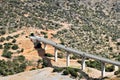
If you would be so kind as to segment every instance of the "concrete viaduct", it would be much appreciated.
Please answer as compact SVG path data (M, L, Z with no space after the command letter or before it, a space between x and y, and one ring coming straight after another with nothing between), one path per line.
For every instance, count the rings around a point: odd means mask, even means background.
M36 36L30 36L30 39L33 41L38 41L43 43L44 45L44 49L46 49L46 46L47 44L53 46L54 48L54 59L56 63L57 61L57 53L58 49L62 49L66 51L67 52L66 61L66 66L69 66L70 64L70 53L75 54L82 56L82 65L81 69L84 70L85 68L85 60L86 58L90 58L95 60L99 60L101 63L101 77L104 77L105 75L105 63L114 64L112 65L120 66L120 62L111 60L106 58L105 58L95 55L84 52L70 48L66 46L62 45L50 40L46 39L42 37Z

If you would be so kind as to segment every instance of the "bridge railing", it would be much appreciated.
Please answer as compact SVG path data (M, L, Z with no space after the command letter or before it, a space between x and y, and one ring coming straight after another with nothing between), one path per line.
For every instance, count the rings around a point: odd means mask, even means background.
M43 42L44 46L45 49L47 44L48 44L53 46L54 48L55 61L57 62L57 51L58 49L62 49L66 51L67 53L68 51L66 58L67 59L66 62L67 64L65 65L69 66L70 62L70 54L68 53L77 54L83 57L82 60L82 70L86 69L85 68L85 58L91 58L92 59L101 61L101 77L105 76L105 63L109 63L117 66L120 66L120 62L111 60L106 58L91 54L87 53L74 49L68 47L57 43L53 41L46 39L42 37L36 36L30 36L30 40L31 39L34 41L38 41Z

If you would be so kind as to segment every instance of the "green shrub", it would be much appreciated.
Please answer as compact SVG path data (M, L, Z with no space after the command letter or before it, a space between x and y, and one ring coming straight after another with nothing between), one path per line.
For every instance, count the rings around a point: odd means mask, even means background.
M46 53L45 56L48 57L54 57L52 54L48 53Z
M70 56L70 59L79 59L81 57L79 55L73 54L71 58Z
M37 63L41 63L42 61L40 58L37 62Z
M77 71L75 69L68 67L65 69L68 70L71 75L72 76L76 78L78 75Z
M17 58L15 59L14 59L10 61L8 60L9 61L1 60L0 61L0 77L1 75L4 76L15 74L21 72L23 72L26 68L28 62L26 60L21 62L21 60L20 62Z
M0 49L3 49L3 45L1 43L0 45Z
M12 37L18 38L19 36L19 34L15 35Z
M110 66L106 66L105 71L107 72L111 72L115 70L115 66L113 65L108 65Z
M35 70L37 69L35 68L31 68L30 71Z
M108 50L111 51L114 49L111 47L109 47Z
M117 42L117 45L120 46L120 42Z
M19 50L15 51L18 53L21 53L21 51Z
M78 76L78 73L77 72L79 72L79 69L75 68L66 67L66 68L59 68L59 67L56 67L53 69L53 72L62 72L63 71L63 75L68 75L68 74L71 74L72 77L76 78ZM64 71L63 70L64 70Z
M75 77L75 79L78 75L78 73L74 71L70 72L71 76Z
M20 55L16 57L18 58L17 59L21 62L22 62L26 60L25 57L26 56Z
M41 34L46 35L48 33L41 31Z
M30 36L34 36L34 33L31 33Z
M61 72L64 68L55 67L53 70L53 72Z
M99 61L95 61L89 60L91 61L86 61L86 65L89 67L95 68L99 70L101 70L101 63Z
M21 71L19 72L23 72L27 65L26 63L22 63L20 66Z
M44 35L44 38L48 38L48 36L46 35Z
M6 38L7 42L8 41L14 37L8 36Z
M4 43L4 49L10 49L12 44L10 43Z
M5 30L1 30L3 31L0 31L0 34L3 35L6 33Z
M16 43L16 39L14 39L13 38L12 43Z
M63 58L63 56L64 58L63 53L58 53L58 58Z
M12 45L12 43L4 43L4 45Z
M45 59L43 59L42 68L47 67L49 66L49 62Z
M36 68L37 67L38 69L41 62L42 64L42 60L40 59L38 59L37 64Z
M69 73L69 71L68 70L64 70L63 73L63 75L68 75Z
M120 61L120 56L119 54L116 58L116 60Z
M25 50L22 48L21 51L22 52Z
M76 61L81 64L83 62L80 60Z
M17 50L19 48L17 44L14 44L12 47L13 50Z
M5 40L4 36L3 38L2 36L0 39L0 42L4 42Z
M92 60L88 61L87 60L86 64L88 67L97 68L95 69L101 70L101 63L98 61L90 61ZM106 66L105 65L105 70L106 72L110 72L114 71L114 66L112 65L108 66L110 65Z
M5 50L4 50L2 54L2 56L7 58L11 58L13 53L9 51Z

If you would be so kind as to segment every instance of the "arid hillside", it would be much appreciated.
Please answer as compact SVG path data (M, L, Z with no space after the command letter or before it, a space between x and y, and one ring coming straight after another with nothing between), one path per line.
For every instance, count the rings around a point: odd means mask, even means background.
M44 46L42 43L42 49L39 51L34 48L34 45L32 41L30 40L28 35L30 35L31 31L31 29L32 29L32 32L36 33L36 35L45 36L41 34L38 34L40 32L46 32L46 34L47 34L49 39L54 41L58 43L59 43L59 40L52 38L50 37L52 37L51 33L54 34L52 30L48 31L47 32L42 30L35 29L30 28L27 28L27 31L26 28L23 29L17 32L15 32L11 34L8 36L13 36L19 34L19 37L16 38L16 42L14 43L18 44L19 47L18 50L15 50L9 49L9 51L13 52L11 57L11 60L15 58L17 57L15 56L23 55L28 62L29 60L29 62L26 67L25 69L25 73L21 73L16 75L5 77L1 77L0 79L10 80L12 79L16 80L19 79L19 80L23 79L30 80L35 80L32 78L36 78L34 79L37 80L40 78L44 80L48 79L45 76L44 78L40 77L46 75L48 73L49 73L48 76L52 76L50 78L50 80L54 80L52 79L59 77L59 79L65 80L69 79L74 80L74 78L70 78L70 76L63 76L58 73L53 73L53 70L55 66L60 68L61 67L66 67L66 60L64 50L63 52L59 51L58 57L58 62L56 62L54 61L54 57L52 56L48 56L51 54L52 55L54 55L54 48L52 46L48 45L47 44L47 48L48 49L44 50ZM80 78L84 80L89 79L97 79L99 78L101 74L99 70L93 68L87 67L86 68L83 72L79 72L79 76L80 74L81 76ZM70 67L79 69L81 68L81 64L78 61L82 60L79 58L74 58L74 55L71 55ZM42 69L43 64L42 66L41 62L38 67L38 62L39 60L43 60L43 59L47 60L49 63L48 62L48 67L52 67L50 68ZM115 77L114 72L114 71L110 72L106 72L106 76L110 77L111 78ZM10 60L10 58L5 58L4 56L1 56L0 60L5 59L6 61ZM5 41L1 43L8 43L13 40L8 40L10 41ZM35 69L39 69L41 70L31 71L29 73L29 70L33 70ZM17 51L21 49L23 49L22 53ZM1 54L2 55L3 53L3 49L0 50ZM5 36L1 36L3 37L7 37L8 35L3 35ZM49 55L45 56L45 54L49 54ZM79 78L78 76L77 80ZM65 26L64 29L66 28ZM115 72L117 69L116 67L116 69ZM36 75L33 74L35 73ZM95 74L97 73L98 75ZM40 74L41 76L39 76ZM38 73L39 72L41 73ZM25 74L27 75L24 75ZM33 76L30 76L31 75ZM49 80L49 77L48 78Z
M71 80L74 79L92 80L96 80L100 79L100 74L101 66L100 61L95 61L91 59L87 58L86 61L86 69L83 71L81 71L81 67L82 57L78 55L70 54L70 67L66 67L66 53L63 49L58 51L58 62L54 62L54 48L48 44L46 49L44 49L44 44L40 43L38 49L33 48L35 47L33 43L29 38L29 35L35 35L46 38L68 47L76 49L95 55L100 56L111 59L111 60L120 61L120 0L0 0L0 75L2 80L6 76L11 75L18 74L14 76L19 76L18 72L21 75L28 73L26 72L22 74L21 72L28 71L31 76L33 71L29 72L31 70L36 70L34 74L41 75L36 73L38 71L35 69L41 69L38 72L45 69L45 71L50 69L50 76L53 76L52 69L55 73L56 77L61 76L64 80L63 75L68 75L66 79L69 77ZM113 80L114 77L120 78L120 68L110 64L106 64L105 69L106 67L106 75L105 79L109 79ZM62 75L59 75L59 71L62 74ZM35 80L32 77L31 80ZM48 66L49 68L44 68Z

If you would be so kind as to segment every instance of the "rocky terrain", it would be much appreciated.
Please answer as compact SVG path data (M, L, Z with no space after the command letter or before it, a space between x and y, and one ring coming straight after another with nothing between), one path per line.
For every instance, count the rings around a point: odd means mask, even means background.
M63 76L58 73L51 73L53 66L61 67L65 67L66 65L65 60L65 56L66 56L64 51L59 51L59 62L55 63L53 59L53 47L47 45L48 48L45 51L41 49L39 53L34 47L34 46L32 42L30 41L29 36L32 33L47 38L56 42L72 48L78 49L85 52L118 61L120 61L120 25L120 1L118 0L0 0L0 56L0 74L1 76L5 76L14 74L18 74L17 75L9 76L4 78L1 77L0 79L11 80L11 78L15 77L15 78L21 75L19 79L20 80L24 75L25 74L30 74L30 75L26 75L26 80L39 80L35 77L40 78L43 80L49 79L47 80L56 80L56 77L60 77L58 78L64 80L70 79L72 80L69 75L67 76ZM92 80L96 78L99 79L100 75L100 63L99 61L94 61L90 59L86 59L86 65L88 68L84 71L87 75L87 77L82 74L84 73L81 73L77 72L81 79L91 79ZM115 77L119 79L120 73L120 68L114 68L116 67L110 64L106 64L106 76L110 77L111 79ZM71 54L71 63L70 67L75 68L80 68L81 66L81 56ZM38 70L39 73L40 72L45 74L38 74L37 73L37 70L33 71L22 73L21 74L20 72L32 70L36 69L40 69L43 67L52 67L50 68L46 68L42 70ZM48 75L51 78L44 78L40 76L45 76L46 72L48 70ZM50 61L48 65L42 63L44 63L44 57L46 61ZM34 73L38 75L36 75L30 76ZM96 76L95 73L98 73L99 75ZM79 77L75 78L79 80ZM42 48L44 47L42 44Z

